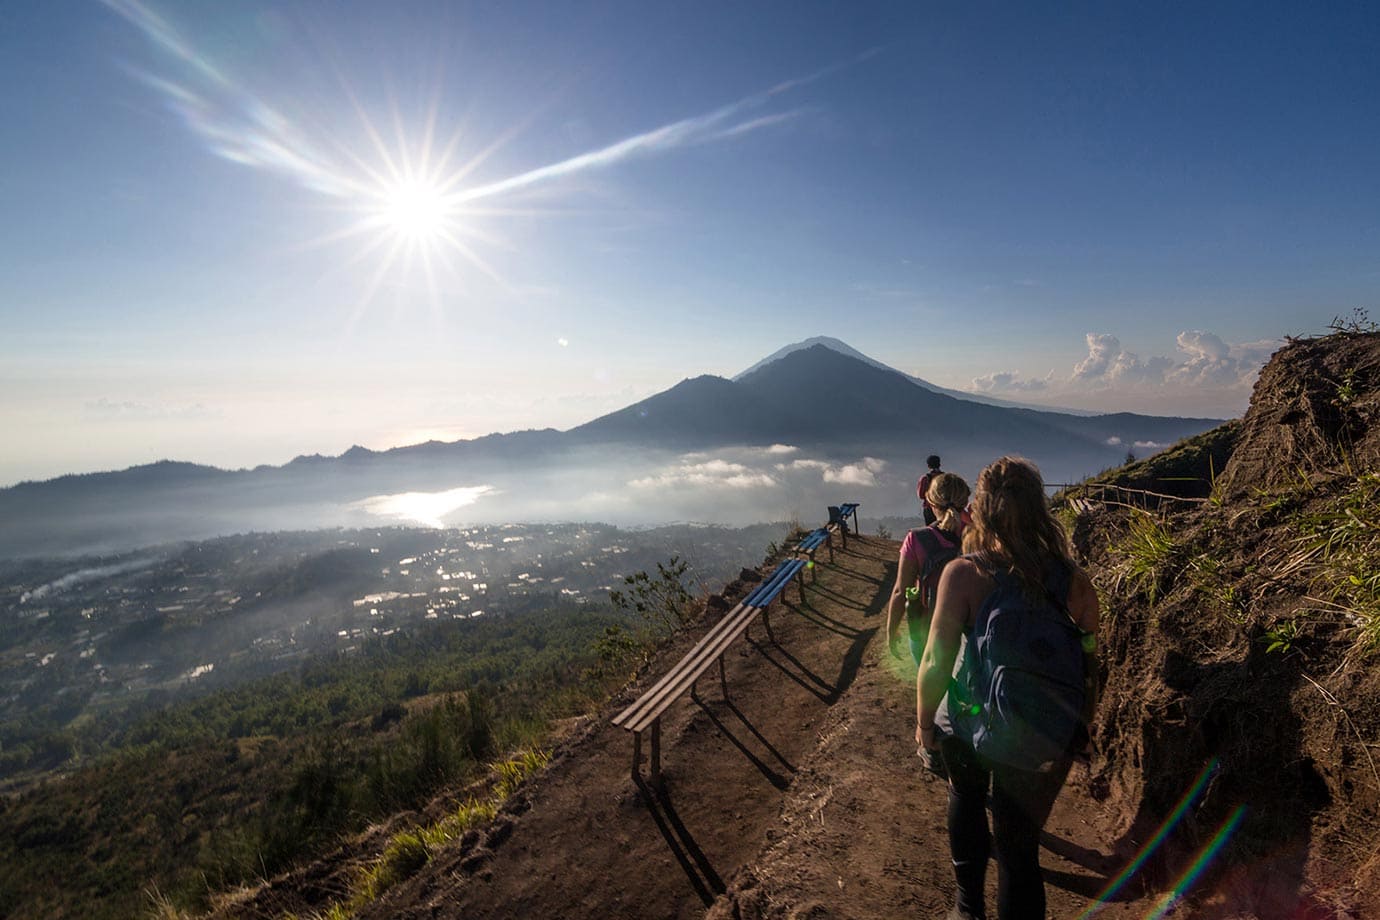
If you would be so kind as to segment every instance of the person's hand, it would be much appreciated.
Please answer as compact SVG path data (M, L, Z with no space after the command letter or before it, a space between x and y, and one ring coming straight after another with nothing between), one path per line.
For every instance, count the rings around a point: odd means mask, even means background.
M928 750L935 751L939 749L939 737L937 729L933 724L927 727L923 728L917 723L916 738L917 742L923 747Z
M898 629L889 636L889 651L891 656L898 659L902 657L901 640L901 634Z

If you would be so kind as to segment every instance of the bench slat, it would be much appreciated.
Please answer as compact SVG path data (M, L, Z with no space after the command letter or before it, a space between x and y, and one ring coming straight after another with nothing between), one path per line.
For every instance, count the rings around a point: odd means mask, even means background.
M697 659L688 654L682 661L687 663L686 667L676 667L671 675L672 679L655 692L643 696L647 703L622 723L622 727L632 731L642 731L693 684L727 649L759 612L760 608L744 607L735 621L736 628L722 631L711 645L707 646Z
M623 727L627 721L635 717L640 709L646 708L664 690L665 686L674 681L683 670L693 667L696 660L707 648L716 643L724 633L734 631L738 620L747 610L746 605L740 603L731 610L704 636L664 675L635 701L611 721Z
M780 590L782 585L797 573L804 564L804 560L792 559L782 562L770 577L744 599L743 604L750 606L767 606L760 600L764 597L774 597Z
M750 624L753 617L774 600L789 581L803 569L806 560L794 559L783 561L771 576L741 603L726 615L669 671L634 702L612 720L617 725L631 731L641 731L694 683Z

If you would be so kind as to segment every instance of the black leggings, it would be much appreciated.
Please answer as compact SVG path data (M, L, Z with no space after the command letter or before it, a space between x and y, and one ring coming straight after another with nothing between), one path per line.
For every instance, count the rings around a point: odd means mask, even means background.
M967 741L947 735L940 745L949 776L947 824L952 858L958 889L958 908L976 918L985 918L984 883L989 855L995 838L998 878L998 920L1021 920L1045 917L1045 892L1039 862L1039 836L1071 766L1071 758L1065 758L1047 772L1033 772L981 761ZM986 812L989 784L991 788L992 833L989 831Z

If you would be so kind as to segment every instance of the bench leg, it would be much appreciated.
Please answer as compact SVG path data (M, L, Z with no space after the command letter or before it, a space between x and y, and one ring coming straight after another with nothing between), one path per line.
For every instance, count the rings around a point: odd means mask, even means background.
M796 580L799 593L800 602L804 605L805 597L804 589L805 585L803 575L798 572L796 576Z
M652 721L650 746L651 750L651 781L653 789L660 791L662 787L660 764L660 718L658 717Z
M834 563L834 549L832 543L832 533L827 537L826 542L828 547L830 563Z
M633 732L633 741L632 778L635 784L641 785L641 773L640 769L641 757L641 743L642 737L641 732Z

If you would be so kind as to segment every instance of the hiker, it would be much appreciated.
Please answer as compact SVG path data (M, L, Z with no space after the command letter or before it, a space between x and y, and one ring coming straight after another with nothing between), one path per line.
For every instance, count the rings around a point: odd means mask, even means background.
M911 654L918 668L924 646L940 574L945 564L958 555L962 533L967 521L965 510L970 494L970 487L960 476L942 472L930 482L926 498L927 504L939 511L939 517L927 526L909 531L901 545L897 576L887 611L887 636L892 657L901 657L900 645L903 622L907 628Z
M916 738L927 750L939 750L949 775L947 822L958 895L950 920L982 920L987 916L982 892L989 852L994 846L999 870L997 916L1002 920L1045 917L1045 895L1038 857L1040 833L1067 775L1075 750L1086 742L1086 725L1096 701L1095 637L1099 616L1097 595L1087 575L1072 561L1065 532L1049 510L1039 470L1026 459L1008 456L991 463L979 476L969 524L962 540L966 554L946 566L941 576L931 628L919 670ZM964 633L968 635L958 676L950 679ZM992 828L989 833L986 811L990 785ZM1024 718L1011 716L1019 704ZM1011 638L1014 621L1020 641Z
M927 497L930 485L936 477L942 474L941 465L941 458L937 455L930 455L926 461L928 470L919 480L917 484L917 495L920 501L923 519L926 527L936 522L936 513Z

